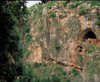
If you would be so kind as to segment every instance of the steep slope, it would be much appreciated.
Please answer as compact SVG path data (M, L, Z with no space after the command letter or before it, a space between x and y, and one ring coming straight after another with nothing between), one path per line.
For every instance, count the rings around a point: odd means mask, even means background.
M32 37L32 38L29 44L28 49L31 52L27 60L27 61L34 62L39 62L37 63L46 62L46 63L53 62L63 65L66 69L66 67L72 68L73 67L80 71L81 71L83 78L86 79L86 74L92 76L93 76L95 81L95 82L99 82L99 76L96 75L100 73L99 67L100 68L99 60L100 56L100 35L99 37L100 31L100 7L99 3L94 3L90 1L84 2L85 1L82 1L78 2L72 2L68 3L64 2L48 2L45 4L38 4L30 8L30 10L31 14L29 18L31 27L30 35L31 33ZM95 79L96 78L97 76L97 79Z

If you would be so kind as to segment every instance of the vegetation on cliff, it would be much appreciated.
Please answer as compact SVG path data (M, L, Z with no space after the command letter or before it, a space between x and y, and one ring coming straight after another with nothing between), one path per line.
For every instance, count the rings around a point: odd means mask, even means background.
M0 1L0 26L1 24L0 29L0 82L14 82L14 81L18 75L19 76L22 72L22 61L19 60L21 59L23 55L22 50L23 52L23 36L24 36L22 31L23 29L23 21L27 13L27 10L25 4L24 6L25 2L26 1L11 1L5 0L7 1ZM28 27L24 29L26 30L24 31L28 32L29 31Z
M37 4L29 8L26 8L25 3L25 1L9 1L5 0L7 1L1 1L0 6L1 13L0 14L0 29L0 46L1 44L0 51L0 61L1 59L0 66L0 82L99 82L100 80L100 39L99 35L100 31L100 6L99 1L70 1L72 0L64 1L49 1L47 2L45 0L41 0L46 2L47 3L43 4L44 3Z

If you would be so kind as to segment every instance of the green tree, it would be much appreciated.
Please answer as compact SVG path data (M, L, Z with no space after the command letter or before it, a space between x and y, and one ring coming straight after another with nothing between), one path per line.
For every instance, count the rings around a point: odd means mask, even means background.
M4 1L0 1L0 26L1 24L0 29L0 62L1 60L0 65L0 82L10 82L8 81L13 82L16 78L17 76L21 74L22 71L21 66L22 66L21 62L18 62L20 57L22 56L22 51L21 53L22 49L21 51L22 47L19 45L21 45L20 42L21 38L20 34L21 35L19 31L18 25L20 24L19 20L21 19L19 18L23 18L23 14L26 14L26 9L25 4L24 6L25 1L14 1L2 0Z

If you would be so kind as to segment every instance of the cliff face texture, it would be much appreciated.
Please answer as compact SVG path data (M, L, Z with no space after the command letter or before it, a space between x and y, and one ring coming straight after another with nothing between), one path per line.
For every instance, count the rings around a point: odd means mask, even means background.
M72 2L68 3L64 2L49 2L45 4L42 4L36 5L30 8L31 16L30 14L29 20L30 20L29 22L31 26L31 30L30 33L32 36L31 42L29 43L28 50L31 51L31 52L27 60L27 61L36 62L52 62L60 64L64 66L74 67L82 71L86 69L86 70L93 71L91 70L90 69L93 63L94 67L93 65L94 68L98 62L98 66L96 67L100 68L99 64L100 48L100 35L99 37L100 31L100 25L98 22L100 19L100 6L96 5L94 5L90 2L83 2L79 1L81 2ZM95 71L100 71L96 69Z

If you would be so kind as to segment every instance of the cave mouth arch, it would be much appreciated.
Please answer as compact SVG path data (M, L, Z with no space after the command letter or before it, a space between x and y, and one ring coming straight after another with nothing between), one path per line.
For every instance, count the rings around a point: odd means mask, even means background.
M83 37L83 40L92 39L96 39L96 35L91 31L87 32Z
M81 36L82 41L84 41L90 39L97 39L97 38L94 32L89 28L89 29L84 30L82 34L82 38Z

